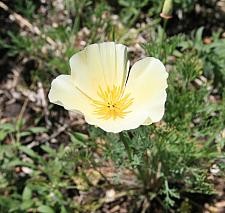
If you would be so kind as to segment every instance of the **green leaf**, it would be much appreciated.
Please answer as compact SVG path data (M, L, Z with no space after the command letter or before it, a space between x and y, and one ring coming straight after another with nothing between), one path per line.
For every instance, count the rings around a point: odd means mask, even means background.
M31 132L27 131L24 131L18 134L20 135L18 136L23 137L31 135Z
M10 168L10 167L19 166L25 166L31 168L33 168L34 170L35 166L35 165L31 163L22 161L17 159L16 160L10 161L7 166Z
M53 149L48 145L43 145L41 146L42 150L43 150L47 153L54 156L55 154L56 156L56 151Z
M10 123L6 123L4 124L0 124L0 129L7 130L5 131L11 132L15 131L15 127L11 124Z
M81 133L75 132L73 135L76 139L82 142L87 141L88 137L87 135Z
M15 131L15 127L11 124L10 123L6 123L4 124L0 124L0 141L4 140L7 135L7 134L12 133Z
M22 195L22 199L25 200L30 200L32 197L32 190L27 186L26 186L23 191Z
M54 213L55 212L51 207L44 205L43 205L39 207L38 208L37 210L41 213Z
M33 205L33 201L31 200L24 200L20 207L22 210L28 209Z
M197 45L201 45L202 43L202 38L204 27L200 27L196 32L195 41Z
M32 127L28 129L30 131L35 134L40 133L47 132L48 129L44 127Z
M65 207L63 205L61 208L61 212L59 213L67 213L67 211Z
M69 133L70 137L70 138L73 144L80 146L85 148L87 146L82 139L81 141L80 138L74 135L70 134Z
M31 157L35 158L39 158L39 157L32 149L25 146L20 146L19 149L26 154Z
M7 132L1 131L0 132L0 141L2 141L6 138L7 134Z

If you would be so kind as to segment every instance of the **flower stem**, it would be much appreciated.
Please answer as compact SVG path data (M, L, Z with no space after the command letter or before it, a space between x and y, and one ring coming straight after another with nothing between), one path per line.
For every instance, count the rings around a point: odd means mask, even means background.
M163 23L163 30L161 38L161 46L162 48L162 44L166 41L167 34L166 33L166 28L168 20L165 20L164 18ZM166 63L166 59L167 55L166 57L166 51L162 49L162 59L164 63Z
M164 20L163 23L163 39L166 38L166 29L168 20Z
M124 134L124 133L121 132L119 133L120 139L124 145L126 151L128 156L129 162L132 163L132 155L131 150L129 144L130 140L129 136ZM138 174L135 172L135 173L143 183L144 187L146 183L145 173L141 167L142 166L137 166Z
M131 152L129 145L129 141L127 140L129 140L127 136L126 136L121 132L120 131L119 135L122 142L123 143L128 156L129 161L131 162L132 161L132 157Z

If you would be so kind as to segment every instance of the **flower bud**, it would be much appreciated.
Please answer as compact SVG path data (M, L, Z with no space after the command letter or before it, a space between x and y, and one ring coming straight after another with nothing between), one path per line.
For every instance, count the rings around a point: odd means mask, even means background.
M169 19L172 18L173 6L173 0L165 0L164 3L162 11L160 14L161 17L165 19Z

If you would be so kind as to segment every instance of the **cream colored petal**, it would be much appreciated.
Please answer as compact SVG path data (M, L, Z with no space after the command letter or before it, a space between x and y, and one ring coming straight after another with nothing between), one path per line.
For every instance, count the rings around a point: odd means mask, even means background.
M146 111L135 110L137 111L133 111L125 116L125 118L116 118L115 120L111 119L107 120L103 120L98 118L92 114L87 114L85 115L85 119L89 124L97 126L104 130L104 131L116 133L126 130L133 129L137 128L144 123L148 115L148 112Z
M134 129L140 126L145 120L148 115L148 111L133 110L126 115L124 119L120 118L113 120L114 119L104 120L99 118L94 112L95 109L92 104L91 100L84 95L77 89L71 76L67 75L61 75L53 80L49 94L49 98L51 102L63 106L66 110L77 111L83 113L87 122L88 123L99 127L106 131L116 133L125 130Z
M72 56L70 59L71 74L75 81L77 86L83 91L93 98L97 97L97 92L99 85L102 87L111 86L115 84L120 85L125 81L128 72L127 59L127 50L126 46L112 42L103 42L105 43L94 44L90 45L83 50Z
M52 81L52 82L50 91L48 96L50 101L50 102L63 106L65 109L73 111L78 111L84 113L90 111L92 111L92 108L90 100L77 89L74 82L73 78L69 75L61 75Z
M135 63L131 69L128 81L126 87L126 92L130 93L134 99L133 107L137 110L141 110L148 111L148 119L146 116L146 120L149 121L149 118L153 122L158 122L162 117L164 113L164 110L166 98L166 93L168 73L166 71L165 67L160 60L156 59L152 57L147 57Z
M166 95L167 81L168 74L165 69L164 65L157 59L149 57L139 61L132 67L128 81L126 87L125 93L129 93L131 98L133 98L133 104L129 108L130 113L127 114L123 119L119 118L106 120L102 120L98 118L93 114L86 114L85 117L86 121L90 124L98 126L104 130L110 132L116 133L125 130L134 129L142 125L148 125L161 119L164 113L164 107L166 99Z
M89 124L97 126L108 132L112 132L116 133L125 130L134 129L140 126L145 120L149 112L134 110L126 115L124 119L120 118L115 120L112 119L106 120L101 119L94 113L95 109L90 99L84 95L77 89L75 85L74 80L71 76L67 75L61 75L53 80L49 94L49 98L51 102L62 106L68 110L82 112L85 117L85 119Z

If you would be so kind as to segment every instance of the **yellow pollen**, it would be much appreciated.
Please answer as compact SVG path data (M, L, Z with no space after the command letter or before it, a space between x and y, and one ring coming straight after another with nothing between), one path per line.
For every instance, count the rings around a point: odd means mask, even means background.
M94 111L99 117L100 118L106 120L110 119L123 118L131 111L127 111L127 110L131 105L133 103L133 99L131 97L130 99L130 94L128 94L124 95L124 89L119 86L113 86L111 89L109 86L104 90L99 86L97 93L100 99L101 100L93 100L93 104L95 107L95 111Z

